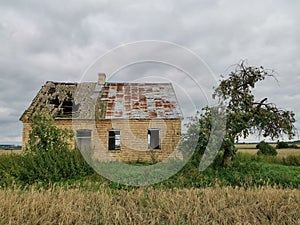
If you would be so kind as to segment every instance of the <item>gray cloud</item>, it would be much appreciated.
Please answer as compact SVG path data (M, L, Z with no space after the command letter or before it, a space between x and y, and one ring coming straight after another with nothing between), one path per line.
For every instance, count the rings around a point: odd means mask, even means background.
M209 66L217 76L228 74L232 68L230 66L246 58L251 65L261 65L276 71L279 84L273 80L264 81L256 91L258 98L268 96L270 100L278 105L296 112L297 127L300 128L299 88L300 74L300 64L298 59L300 54L300 29L297 25L299 20L299 2L295 0L287 1L257 1L243 2L235 0L198 1L194 0L180 1L111 1L79 0L63 2L57 0L51 1L1 1L0 6L0 39L1 43L0 66L0 125L0 142L7 141L14 141L21 137L21 124L18 119L46 80L61 81L79 81L83 73L94 60L108 50L119 45L134 41L155 39L174 42L190 49L200 56ZM178 73L178 83L188 85L188 82L183 83ZM140 72L140 67L135 70Z

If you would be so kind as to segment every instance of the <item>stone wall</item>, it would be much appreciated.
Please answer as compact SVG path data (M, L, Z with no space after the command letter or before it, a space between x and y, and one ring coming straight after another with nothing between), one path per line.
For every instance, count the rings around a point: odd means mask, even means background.
M150 161L154 160L161 161L165 159L175 150L176 150L180 140L181 134L181 120L112 120L114 121L107 120L97 121L97 134L96 141L103 142L95 147L95 158L104 159L108 155L119 161ZM121 137L121 149L112 151L108 149L108 130L119 130ZM160 149L156 149L152 150L148 149L148 129L151 128L160 129Z
M25 122L27 123L23 123L22 136L22 150L24 150L28 142L29 135L31 128L31 126L29 122Z
M178 157L177 146L179 143L181 135L181 120L177 119L161 120L103 120L92 121L88 120L56 119L55 124L61 128L68 128L76 130L92 130L92 146L93 158L103 161L116 161L133 162L140 161L142 162L161 161L169 157L175 156ZM121 144L120 150L108 150L108 132L111 130L120 130ZM160 129L160 149L152 150L148 149L148 129ZM23 123L23 148L28 141L28 137L30 129L30 123ZM72 141L72 145L76 142Z

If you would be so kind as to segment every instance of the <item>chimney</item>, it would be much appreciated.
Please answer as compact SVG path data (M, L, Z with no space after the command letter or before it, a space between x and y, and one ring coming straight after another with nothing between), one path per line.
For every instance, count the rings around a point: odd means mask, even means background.
M104 85L106 81L106 74L104 73L99 73L98 76L98 85Z

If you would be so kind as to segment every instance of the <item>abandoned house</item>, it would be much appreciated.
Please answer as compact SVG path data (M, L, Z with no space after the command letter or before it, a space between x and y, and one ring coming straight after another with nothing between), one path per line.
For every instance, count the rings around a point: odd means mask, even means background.
M155 156L156 161L161 161L171 156L176 152L181 136L181 130L182 114L173 88L171 83L122 83L106 82L106 78L105 74L98 74L98 82L64 83L54 82L48 81L40 90L28 108L23 114L20 119L23 123L23 133L22 146L25 147L28 141L30 129L30 118L37 110L41 110L46 107L55 115L55 123L58 127L74 129L75 137L71 142L77 145L81 151L90 151L93 157L100 160L135 161L150 161Z

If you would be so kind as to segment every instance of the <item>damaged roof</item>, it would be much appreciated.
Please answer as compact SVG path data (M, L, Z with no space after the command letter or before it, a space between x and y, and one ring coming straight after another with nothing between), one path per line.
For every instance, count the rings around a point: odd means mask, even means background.
M57 117L69 118L88 119L98 118L99 119L182 119L182 114L173 87L171 83L121 83L107 82L103 85L99 85L95 82L81 83L61 83L48 81L41 89L28 108L19 119L23 121L28 120L35 111L42 110L46 108Z
M105 119L116 119L120 118L131 119L174 119L182 117L181 111L173 88L171 83L105 83L104 87L102 88L100 100L102 101L106 101L106 108Z
M32 114L38 110L42 111L46 110L53 114L57 116L64 116L66 117L72 113L73 101L74 94L77 87L77 83L62 83L56 82L48 81L42 87L30 105L25 111L22 115L20 119L22 121L28 121Z

